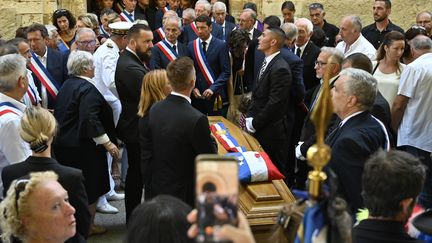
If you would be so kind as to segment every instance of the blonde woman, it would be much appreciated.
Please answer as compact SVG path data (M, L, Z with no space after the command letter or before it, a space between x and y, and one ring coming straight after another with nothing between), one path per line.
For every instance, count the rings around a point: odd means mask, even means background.
M56 133L57 124L53 115L47 110L41 107L32 107L25 110L20 126L20 135L23 140L29 144L33 154L23 162L14 164L6 167L2 170L3 175L2 180L5 187L4 194L10 186L13 180L20 178L27 175L32 172L43 171L54 171L59 177L60 184L69 192L70 196L69 202L76 210L75 214L77 231L72 240L74 242L80 242L87 238L90 225L90 214L88 208L88 200L84 185L84 178L80 170L65 166L59 164L56 160L51 158L51 146L53 138Z
M46 243L62 243L74 235L76 231L75 209L69 202L68 192L57 182L58 177L53 171L43 172L31 173L29 179L20 179L14 180L8 191L5 199L0 205L0 220L3 242L11 242L11 236L18 237L22 242L27 243L45 242Z
M145 75L142 83L140 100L138 110L139 122L140 148L143 156L145 154L144 147L148 145L142 143L143 139L143 132L148 126L148 113L152 105L157 102L162 100L171 93L172 90L165 70L161 69L157 69L150 72ZM149 182L152 180L148 173L148 169L144 167L141 162L142 169L136 171L137 173L141 173L143 183L145 186L145 199L151 198L151 190L149 187Z

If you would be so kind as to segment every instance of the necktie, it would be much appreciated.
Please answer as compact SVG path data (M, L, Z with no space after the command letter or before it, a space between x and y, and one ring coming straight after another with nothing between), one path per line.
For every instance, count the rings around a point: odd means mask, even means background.
M129 15L132 20L134 20L134 17L132 13L129 14Z
M178 54L177 53L176 45L173 45L172 47L174 51L174 54Z
M202 43L203 53L206 54L206 48L207 44L204 40Z
M267 63L265 58L259 73L258 80L260 80L266 68Z
M299 57L301 57L301 51L300 47L297 47L296 53L295 54Z

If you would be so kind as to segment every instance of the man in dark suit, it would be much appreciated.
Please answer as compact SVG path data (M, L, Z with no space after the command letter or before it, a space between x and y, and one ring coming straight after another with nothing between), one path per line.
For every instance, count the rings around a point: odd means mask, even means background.
M136 17L138 17L142 18L142 16L137 16L138 13L138 15L142 14L141 12L137 12L135 11L137 3L137 1L135 0L121 0L123 4L124 8L119 14L122 21L130 22L134 22L136 19L140 19Z
M198 37L198 32L197 27L195 22L192 22L192 23L184 27L183 34L183 43L186 44L194 40ZM201 0L196 2L195 7L195 11L196 17L203 16L209 17L211 13L211 7L210 3L205 0ZM212 36L217 38L221 40L224 40L223 35L223 31L221 26L215 23L210 21L211 23L211 32Z
M140 98L140 93L142 81L144 76L149 70L146 64L150 60L152 44L153 34L151 30L147 25L139 24L135 24L128 30L128 38L129 42L126 48L121 54L118 61L115 76L115 82L120 101L121 101L122 109L117 127L118 138L125 143L128 155L128 168L125 186L125 196L126 218L128 219L133 210L141 201L143 186L141 176L138 131L138 105Z
M236 27L235 24L226 20L227 12L226 5L222 2L218 2L214 3L212 11L214 11L212 15L214 19L214 21L222 27L223 35L223 40L227 41L228 43L228 38L233 29Z
M251 40L257 39L262 33L261 31L255 28L254 27L257 17L256 12L251 9L244 9L240 15L239 20L239 28L247 31Z
M188 44L188 49L190 57L194 60L195 69L197 73L196 89L194 89L192 102L193 106L205 114L210 115L225 115L228 107L227 86L227 82L230 76L230 64L227 45L224 41L213 37L212 33L212 23L209 17L203 15L198 17L195 21L198 31L199 38L196 39Z
M33 24L28 28L27 33L27 38L29 42L31 50L36 54L32 58L36 57L38 60L49 73L53 79L54 87L55 85L58 91L63 83L68 78L66 65L68 56L56 50L50 48L46 46L46 41L48 37L48 32L44 25L38 24ZM42 99L42 106L49 109L53 109L55 106L55 101L56 97L47 88L37 76L35 71L32 66L30 66L35 84Z
M88 203L87 196L84 185L84 179L81 170L61 165L56 160L46 157L35 157L31 156L25 160L25 161L5 167L2 172L2 179L5 190L4 191L4 196L13 180L20 178L27 175L31 172L48 171L54 171L59 177L59 182L64 188L68 192L70 204L75 208L76 228L77 231L74 237L65 242L83 243L86 242L90 227L91 219L88 207Z
M166 35L164 28L164 23L167 18L174 17L178 17L177 13L175 11L169 10L164 13L162 23L162 27L158 27L157 29L153 31L153 35L154 39L153 40L153 44L155 44L164 39ZM181 32L180 33L181 35Z
M325 169L330 169L334 172L338 179L338 187L337 191L347 202L352 214L355 214L359 208L363 207L361 180L364 164L371 154L381 148L386 148L389 142L388 136L384 126L375 118L368 111L374 102L377 91L376 80L372 75L362 70L350 68L342 70L340 74L339 78L334 81L331 91L331 97L335 114L342 120L336 129L331 132L327 137L325 141L331 148L331 160Z
M311 21L305 18L301 18L296 20L295 24L298 30L298 36L295 44L294 53L298 56L302 58L304 66L303 77L304 82L306 91L307 92L317 85L319 84L319 80L316 76L316 72L314 68L316 60L321 50L314 44L309 40L313 32L313 25Z
M177 41L181 33L180 25L181 27L181 19L175 15L164 20L164 32L166 37L155 45L152 49L151 59L150 63L151 69L166 69L167 66L171 61L183 56L188 56L188 51L186 45Z
M300 139L296 148L297 167L298 171L296 174L296 188L301 189L305 189L305 184L310 168L307 164L306 159L307 150L316 142L316 136L315 127L310 118L310 116L314 109L318 98L322 89L322 79L326 70L329 70L330 84L334 81L341 70L344 54L335 48L323 47L317 59L315 67L317 78L320 78L320 84L314 88L309 106L307 107L309 111L306 116L303 122L301 132Z
M257 78L257 83L253 91L251 105L247 113L246 124L247 131L254 135L267 153L273 162L282 173L286 174L285 167L288 156L287 148L289 143L293 121L287 118L287 109L289 109L290 91L292 84L292 76L289 67L280 54L280 50L284 44L285 40L285 33L278 27L266 29L259 38L258 50L262 51L265 55L265 58Z
M195 86L195 73L193 61L187 57L182 57L171 62L167 68L167 74L173 90L173 92L164 100L154 104L149 113L148 126L141 132L142 136L140 137L142 149L142 165L150 169L151 179L152 196L156 196L160 194L166 194L174 196L193 206L195 201L195 157L200 154L216 153L210 134L209 126L207 117L191 106L190 96Z

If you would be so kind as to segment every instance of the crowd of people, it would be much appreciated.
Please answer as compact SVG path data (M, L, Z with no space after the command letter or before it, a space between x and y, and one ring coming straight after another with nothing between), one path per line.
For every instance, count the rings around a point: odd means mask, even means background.
M196 234L194 226L196 212L187 215L195 203L195 157L200 154L218 153L217 144L210 132L208 116L223 116L256 138L273 163L285 177L285 182L290 189L305 190L309 168L306 151L315 143L316 131L311 117L323 92L324 79L329 80L331 92L328 102L334 109L324 140L331 147L331 160L324 170L338 181L332 190L346 201L348 211L354 219L357 212L367 207L370 219L361 221L353 230L353 242L379 242L389 236L382 234L371 236L370 230L395 233L388 242L417 242L401 228L408 220L414 206L429 210L432 206L432 68L432 13L426 9L415 16L416 24L405 31L390 19L392 4L390 0L371 1L374 22L365 26L357 15L342 16L337 26L326 21L323 3L311 3L308 7L311 18L295 17L295 4L289 0L282 4L280 15L270 15L259 21L257 4L245 3L237 22L229 13L225 1L149 0L102 0L95 5L95 12L76 17L67 9L54 10L51 25L35 24L17 29L15 39L0 41L0 191L1 227L4 242L16 237L24 242L85 242L90 235L106 233L106 228L94 224L95 213L119 213L108 201L124 199L128 230L127 242L188 242ZM236 242L254 242L244 216L240 215L240 228L222 227L217 233ZM116 192L116 179L124 189L124 194Z

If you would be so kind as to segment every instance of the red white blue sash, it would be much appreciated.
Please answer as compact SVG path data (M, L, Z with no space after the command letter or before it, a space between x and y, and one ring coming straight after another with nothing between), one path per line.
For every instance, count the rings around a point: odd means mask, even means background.
M41 83L46 89L52 98L55 99L58 93L60 86L56 81L51 75L45 67L36 56L33 51L32 53L31 51L32 57L30 58L30 62L29 66L32 72L34 73Z
M217 123L210 125L210 129L213 134L219 142L227 151L232 152L244 152L246 151L245 147L239 145L235 138L231 136L231 135L223 123L219 122Z
M124 21L132 23L134 22L133 18L124 10L120 13L120 19L121 17L122 21Z
M166 7L162 8L161 7L161 11L164 13L166 13L169 9Z
M100 33L104 36L107 37L111 36L110 35L103 27L104 26L100 25L99 28Z
M165 33L162 27L161 27L157 29L156 30L156 31L162 41L166 36Z
M34 89L29 85L28 86L27 94L30 100L33 105L37 105L36 93Z
M22 116L23 114L21 110L20 110L14 105L10 102L1 102L0 105L0 116L2 116L6 114L14 114L18 116Z
M163 40L159 42L156 45L169 60L172 61L176 60L178 58L177 53L173 49L170 44L165 41L167 40Z
M207 60L203 52L201 39L197 38L192 43L193 52L194 56L203 75L209 85L211 85L214 83L215 77L211 68L207 61Z
M198 33L195 22L193 22L190 24L191 28L198 37Z

